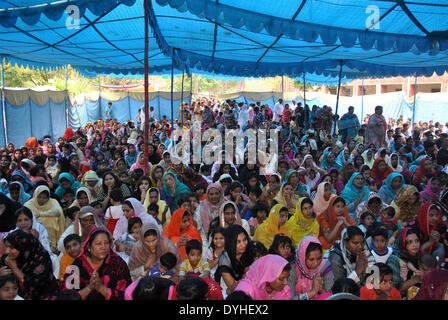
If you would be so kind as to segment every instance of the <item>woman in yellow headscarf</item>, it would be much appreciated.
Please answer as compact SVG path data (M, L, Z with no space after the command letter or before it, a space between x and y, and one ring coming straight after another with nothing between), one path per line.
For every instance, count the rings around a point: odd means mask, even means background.
M170 222L171 217L171 213L169 208L166 203L166 202L160 199L160 190L154 187L151 187L147 192L145 198L144 204L143 205L146 213L150 213L148 211L148 207L152 204L157 204L159 210L158 215L157 217L153 217L160 221L164 227L167 226Z
M313 203L311 199L307 197L301 197L297 203L294 215L290 218L286 224L291 231L292 235L291 237L293 241L295 247L297 247L300 242L305 236L309 236L318 237L319 233L319 224L316 218L316 215L313 211Z
M281 204L286 207L287 207L290 215L291 216L294 214L297 201L298 201L298 195L294 193L292 184L288 182L286 182L282 184L282 185L279 192L277 194L273 200L271 204L272 207L277 204Z
M275 204L272 208L267 219L263 223L257 227L254 234L253 241L257 241L262 243L268 249L270 248L273 242L274 238L277 234L283 234L291 238L291 231L286 223L288 219L289 211L284 205L280 204Z

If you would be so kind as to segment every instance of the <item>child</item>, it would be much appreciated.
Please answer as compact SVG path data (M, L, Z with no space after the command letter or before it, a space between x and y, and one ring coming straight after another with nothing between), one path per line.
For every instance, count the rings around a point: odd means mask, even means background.
M393 249L387 245L388 241L388 235L387 231L383 228L376 228L371 235L372 244L371 249L372 256L374 257L376 263L384 263L386 264L389 258L393 253Z
M66 227L67 227L74 222L76 215L80 210L80 208L76 206L72 206L74 207L66 208L63 211L65 217Z
M264 245L264 244L258 241L254 241L256 242L253 242L254 250L255 254L254 261L258 260L260 258L268 254L268 251Z
M252 216L249 220L248 222L250 227L251 235L252 236L254 236L255 232L255 231L258 227L260 225L266 220L268 213L268 209L263 203L259 202L257 203L256 203L252 210Z
M51 177L53 182L55 182L57 181L56 177L57 178L59 172L57 160L55 155L50 155L47 159L46 163L45 164L46 171Z
M62 206L61 204L62 209L64 209L70 207L74 200L75 196L75 194L73 190L69 188L70 189L65 189L63 193Z
M195 185L193 189L193 193L194 191L198 196L200 200L201 201L206 199L206 190L205 186L201 183Z
M159 212L159 206L157 204L153 203L149 205L147 210L150 215L154 217L154 218L160 226L163 223L159 220L158 216Z
M177 260L176 256L172 253L171 252L167 252L160 257L160 263L156 264L152 270L151 271L150 276L161 278L170 279L173 277L173 273L171 270L176 266Z
M90 204L90 205L95 211L95 213L101 220L103 224L105 220L104 213L102 207L102 205L100 201L95 201Z
M189 196L188 194L182 194L180 197L179 201L178 199L178 208L185 209L189 211L189 212L193 212L189 209L191 209L191 205L190 201Z
M294 260L294 247L291 238L285 235L281 234L277 234L274 238L273 242L271 246L268 251L269 254L275 254L279 255L290 262Z
M197 208L198 208L200 199L198 194L196 193L190 193L189 196L191 210L190 210L193 214L195 213Z
M375 279L372 279L372 284L367 284L362 287L360 292L360 296L361 300L402 300L401 296L398 290L392 286L393 271L389 266L383 263L376 263L375 266L379 269L379 273L380 279L376 289L375 286Z
M10 274L6 275L0 276L0 301L5 300L5 301L20 300L24 300L23 298L18 295L19 283L19 279L13 274Z
M116 224L121 217L123 216L123 212L121 204L123 200L123 196L121 190L119 189L113 189L110 193L110 201L112 205L108 208L106 209L105 222L105 226L111 234L113 234L115 229Z
M116 251L120 256L127 264L129 261L129 257L131 253L133 247L139 239L139 235L141 228L142 224L142 220L138 217L133 217L128 220L128 232L121 235L118 240L115 241Z
M64 251L60 259L59 264L60 265L59 270L58 279L62 281L66 272L67 267L71 265L78 256L80 254L82 245L82 241L80 236L76 234L70 234L63 240L64 246Z
M211 238L210 245L208 249L206 254L206 258L209 264L211 275L213 278L216 271L218 265L219 259L224 250L225 244L225 237L224 239L225 229L219 226L214 228L211 234Z
M358 131L358 133L355 139L354 139L356 143L361 144L365 143L364 142L364 136L365 130L362 128L361 127Z
M186 250L187 258L180 266L179 273L179 277L180 281L184 279L190 275L197 275L201 277L210 278L210 268L209 264L206 259L202 259L202 245L200 241L196 239L191 239L186 244Z
M391 206L384 208L379 218L378 217L378 221L383 223L386 227L388 231L388 235L389 239L390 239L389 244L393 244L395 239L394 235L397 230L401 230L402 228L401 224L397 217L395 217L395 211L394 207Z
M372 224L375 220L375 217L371 212L367 211L361 214L359 223L358 227L366 234L367 230Z

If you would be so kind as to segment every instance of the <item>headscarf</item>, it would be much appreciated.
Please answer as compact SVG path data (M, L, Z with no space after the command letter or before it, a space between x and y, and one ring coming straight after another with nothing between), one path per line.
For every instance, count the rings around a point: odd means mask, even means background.
M350 162L350 158L346 160L344 155L346 150L350 151L349 150L346 146L345 148L341 149L335 161L336 163L342 167L345 163L346 162Z
M252 264L246 274L245 278L239 281L238 285L235 289L235 291L241 291L249 295L254 300L292 300L291 288L286 284L282 291L274 291L269 295L266 291L266 284L273 282L280 276L288 262L288 261L279 255L269 254L268 255L261 257Z
M402 223L407 222L411 220L416 218L419 210L423 202L423 201L416 187L412 185L406 185L398 190L392 203L390 204L396 209L396 216ZM415 194L419 197L416 204L410 205L406 202Z
M223 203L225 202L224 191L222 187L219 183L212 183L207 187L206 194L207 198L200 202L200 209L199 213L202 223L202 227L205 233L208 234L210 222L218 216L219 216L220 209ZM221 195L218 203L214 205L208 200L208 196L209 192L213 188L218 190Z
M37 138L35 137L31 137L26 140L25 147L32 148L37 148L39 146L38 143Z
M289 182L289 180L292 174L295 173L298 175L297 183L294 185L293 186L293 191L298 194L302 193L303 192L307 192L307 189L305 185L301 182L300 183L300 178L297 171L293 169L290 169L286 172L284 182Z
M16 260L17 266L22 272L24 276L22 283L25 295L24 298L34 300L40 300L58 293L59 292L56 280L52 271L52 263L49 254L37 238L31 234L19 229L9 233L4 240L11 244L11 246L20 252Z
M382 199L379 195L378 193L372 192L371 192L365 201L360 202L357 208L356 207L356 211L355 218L358 222L362 214L363 213L367 211L368 211L368 205L371 200L375 198L377 198L380 200L381 206L381 211L384 208L388 207L388 205L384 203Z
M337 164L336 160L331 164L328 163L328 157L333 153L330 151L328 151L324 153L321 163L320 167L326 171L327 171L331 168L335 168L340 169L343 167L338 163Z
M25 191L23 186L21 182L17 181L12 181L9 185L9 190L11 186L11 185L15 184L19 185L20 189L19 201L18 202L22 205L26 202L31 199L31 195L27 194ZM7 196L12 200L10 193L8 193Z
M144 160L144 153L140 153L138 156L137 161L131 166L130 171L135 171L137 169L142 169L145 173L145 165L140 163L140 159L142 156ZM150 169L152 165L149 161L147 164L148 171Z
M157 222L154 217L149 214L145 212L144 207L141 202L134 198L128 198L123 201L127 201L131 203L134 213L134 217L139 217L142 221L142 225L146 223L150 223L157 224ZM119 237L127 232L128 228L128 220L124 214L123 214L117 222L114 230L113 237L116 241ZM162 232L162 227L159 225L159 231Z
M61 184L61 180L64 179L68 180L70 183L70 187L76 195L77 190L83 186L80 182L76 181L72 174L68 173L69 172L64 172L59 175L58 182L60 184L56 190L55 193L61 200L63 197L64 188L63 188Z
M36 187L32 198L23 205L27 207L35 214L39 214L41 216L36 220L40 223L44 225L48 232L51 246L56 246L58 240L65 229L66 228L65 219L62 208L57 200L50 197L50 191L48 187L44 185ZM49 194L49 199L43 206L39 205L37 199L40 194L45 191Z
M373 151L370 149L366 149L362 154L362 156L364 160L364 164L368 166L371 170L373 168L374 162L375 161L374 158ZM368 152L371 152L372 156L372 157L369 161L367 155Z
M341 194L341 195L344 199L346 201L347 205L356 201L365 190L365 194L363 197L360 202L365 201L368 197L370 193L369 189L366 185L365 180L361 189L362 190L358 190L353 184L354 179L359 175L362 173L356 172L351 176L351 177Z
M342 192L344 188L344 183L338 178L333 185L336 190L338 195L340 195ZM327 174L331 175L331 173L336 171L338 173L338 177L339 177L339 171L338 169L333 167L328 170Z
M294 246L297 246L300 242L305 236L313 236L317 237L319 234L319 223L315 217L307 218L303 215L301 207L303 201L307 197L303 197L298 200L295 211L294 215L286 222L287 226L291 231L291 237L293 241Z
M88 204L92 203L93 202L93 198L89 188L84 187L80 187L76 192L75 197L76 198L70 206L71 207L75 207L81 208L81 207L78 201L78 196L80 192L85 192L88 198Z
M327 242L323 235L323 229L327 228L333 229L336 225L338 220L338 216L336 214L334 207L335 202L342 197L338 196L332 198L328 207L326 211L318 216L317 220L319 223L319 239L324 249L330 249L336 240L340 239L340 235L331 243ZM347 206L344 206L344 211L343 215L346 220L352 225L356 224L354 220L350 216L347 209ZM339 229L339 233L344 227L342 224Z
M442 212L435 204L431 203L424 203L420 208L417 219L422 238L422 243L424 239L429 239L429 238L431 231L435 230L439 230L443 227L442 224ZM438 220L434 226L430 226L428 219L430 210L434 207L438 210L439 216ZM426 250L431 254L433 250L432 246Z
M100 217L95 213L95 209L93 207L89 206L84 206L86 207L81 208L79 212L79 219L82 219L88 216L93 216L94 218L95 227L99 228L106 229L106 228L102 222ZM79 236L82 236L82 232L81 228L82 228L80 225L79 230ZM76 222L79 223L79 222L80 221Z
M163 230L163 236L171 240L174 244L178 243L182 235L187 234L188 236L188 241L194 239L199 240L202 245L202 240L201 236L199 232L194 225L192 215L185 209L180 208L173 212L170 222ZM183 217L187 211L190 222L189 229L181 231L181 226ZM181 256L183 262L186 258L186 246L182 246L177 248Z
M73 129L70 127L68 127L65 132L63 136L63 138L67 139L68 140L69 140L74 136L76 135L73 133Z
M320 241L316 237L310 236L305 236L300 242L295 253L295 266L297 269L297 277L296 292L300 294L310 291L312 288L313 280L317 273L321 273L326 265L327 260L323 258L319 266L312 270L309 269L306 264L306 252L308 247L311 243L315 243L321 245Z
M190 189L184 184L179 181L175 173L171 171L167 171L163 176L163 187L166 195L174 198L170 205L170 209L172 213L173 212L178 209L178 201L182 194L191 193ZM165 180L167 175L172 175L175 181L175 189L174 194L175 195L171 194L171 189L167 187Z
M207 277L201 277L196 274L192 274L188 276L198 278L202 280L207 283L208 289L206 296L206 300L210 300L215 301L220 300L224 300L221 288L219 284L215 281ZM178 288L180 282L175 285L172 285L169 290L168 299L169 300L179 300L177 294L177 286Z
M404 170L402 166L400 164L400 157L399 153L395 152L390 155L391 156L386 157L386 161L387 165L391 168L396 172L400 173ZM393 155L396 155L398 158L397 166L395 167L392 166L391 160Z
M412 255L406 248L406 238L409 232L416 229L414 229L410 227L405 227L397 236L397 247L400 252L399 257L406 263L411 262L417 270L420 266L421 257L423 253L421 248L421 246L419 251L416 255ZM404 280L409 280L405 278Z
M417 168L414 173L413 180L412 182L417 184L420 183L423 177L424 176L429 173L431 173L430 171L426 171L425 168L425 162L430 158L426 157L422 159L421 160L418 167Z
M421 287L418 292L416 296L411 300L443 300L448 286L448 270L440 269L435 269L426 274L422 283Z
M20 208L20 205L12 200L2 193L0 193L0 204L3 204L5 207L4 211L0 213L0 232L8 232L15 229L16 227L16 219L15 214L16 210Z
M149 230L153 230L157 233L158 243L156 249L156 260L152 266L149 267L153 268L155 264L159 263L159 260L162 255L168 252L172 253L176 256L177 260L176 266L173 271L173 273L178 272L178 268L181 262L181 258L177 248L172 241L164 237L162 237L159 228L157 224L147 223L142 225L140 233L140 239L134 246L129 259L129 268L131 272L139 267L144 266L147 261L150 254L150 248L145 244L144 239L144 234Z
M380 194L387 199L383 199L384 202L389 203L393 200L398 190L405 185L405 180L402 174L401 174L397 172L392 172L386 179L383 185L380 189L379 194ZM396 190L392 189L392 182L397 177L401 177L401 182L400 186ZM385 193L387 194L383 194L383 192Z
M431 188L432 177L428 182L426 186L424 191L420 192L420 195L425 203L429 202L433 202L437 201L440 197L442 190L438 190L440 191L436 193L434 193Z
M373 168L372 168L371 172L371 176L374 180L377 185L381 185L386 178L392 173L394 172L393 169L388 166L383 158L377 158L374 162ZM386 166L386 168L384 172L380 172L378 166L381 161L383 161Z
M15 169L17 170L14 170L11 176L11 181L13 177L17 175L18 176L22 177L24 180L23 185L25 189L25 192L30 193L31 193L33 188L34 188L34 184L24 172L24 171L20 169Z
M102 179L98 177L97 173L95 171L91 170L88 170L83 176L81 180L82 185L87 188L91 188L88 185L88 181L97 181L96 185L93 187L94 191L98 194L101 190L102 186Z
M283 183L279 191L273 200L276 200L278 204L280 204L286 207L287 207L289 212L291 215L295 213L294 212L295 208L288 208L288 207L287 202L285 198L283 193L283 189L285 185L285 183ZM291 194L292 199L292 203L296 203L298 200L298 195L293 192Z
M313 201L313 211L318 215L323 212L327 209L330 202L333 197L338 196L334 194L331 194L329 199L325 201L324 194L325 184L329 184L332 189L331 183L327 182L321 182L318 187L317 190L316 195Z
M157 186L157 181L154 175L155 171L157 168L161 168L162 170L162 178L165 171L162 165L158 164L151 166L150 172L150 176L151 180L153 186Z
M346 271L347 276L351 274L356 268L356 260L355 258L350 251L346 248L345 244L345 240L349 239L348 238L347 228L344 228L344 229L341 234L341 240L339 241L339 245L341 252L343 260L343 266Z

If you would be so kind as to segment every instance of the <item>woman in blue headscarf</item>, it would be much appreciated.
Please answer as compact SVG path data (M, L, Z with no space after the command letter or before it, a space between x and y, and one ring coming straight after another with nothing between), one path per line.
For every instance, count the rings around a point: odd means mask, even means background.
M69 172L64 172L59 175L58 181L59 185L55 192L55 193L62 201L63 197L63 194L65 189L71 188L73 191L76 196L76 194L77 190L83 186L80 182L76 181L72 174L68 173Z
M16 170L15 169L11 176L11 181L17 181L21 182L24 188L25 192L31 195L33 193L34 185L34 184L24 172L23 170L19 169Z
M163 188L167 197L166 200L171 212L173 212L178 209L178 201L182 194L186 194L191 193L191 190L184 184L179 181L175 173L169 171L164 174L163 179Z
M334 160L336 159L335 155L332 151L328 151L324 153L321 163L320 167L326 171L327 171L332 168L337 168L335 169L341 170L342 168L342 166Z
M301 196L303 192L304 193L307 193L307 186L300 181L300 177L298 172L296 171L298 170L290 169L286 172L285 176L284 183L287 182L292 184L293 186L293 192Z
M341 194L346 202L349 215L353 218L357 207L361 202L366 200L370 193L369 189L366 185L363 175L357 172L352 175Z
M9 188L9 192L7 195L10 199L19 203L22 205L26 202L31 199L31 195L30 195L26 193L22 183L18 181L14 181L10 183Z
M381 198L383 202L389 205L393 200L398 190L405 185L405 180L402 174L401 174L397 172L392 172L386 179L384 185L382 185L378 193L378 194Z

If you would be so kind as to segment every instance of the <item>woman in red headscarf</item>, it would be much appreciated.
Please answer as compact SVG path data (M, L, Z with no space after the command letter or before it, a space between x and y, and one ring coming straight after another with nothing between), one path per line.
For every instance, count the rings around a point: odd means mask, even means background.
M427 203L422 205L418 213L417 219L420 232L420 237L422 244L422 250L430 254L443 245L442 241L442 234L446 232L444 229L442 221L442 212L439 207L432 203Z
M371 176L378 188L379 188L383 185L386 178L393 172L394 172L393 169L388 166L386 162L383 158L377 158L374 163L371 172Z
M71 138L76 135L73 133L73 129L70 127L68 127L65 132L63 136L67 141L71 139Z
M420 163L415 172L412 180L412 184L417 185L421 183L423 178L426 174L430 174L435 175L436 172L434 170L432 166L432 162L433 162L428 156L420 161Z
M25 144L25 147L32 148L37 148L38 146L37 138L35 137L31 137L29 138L28 138Z

